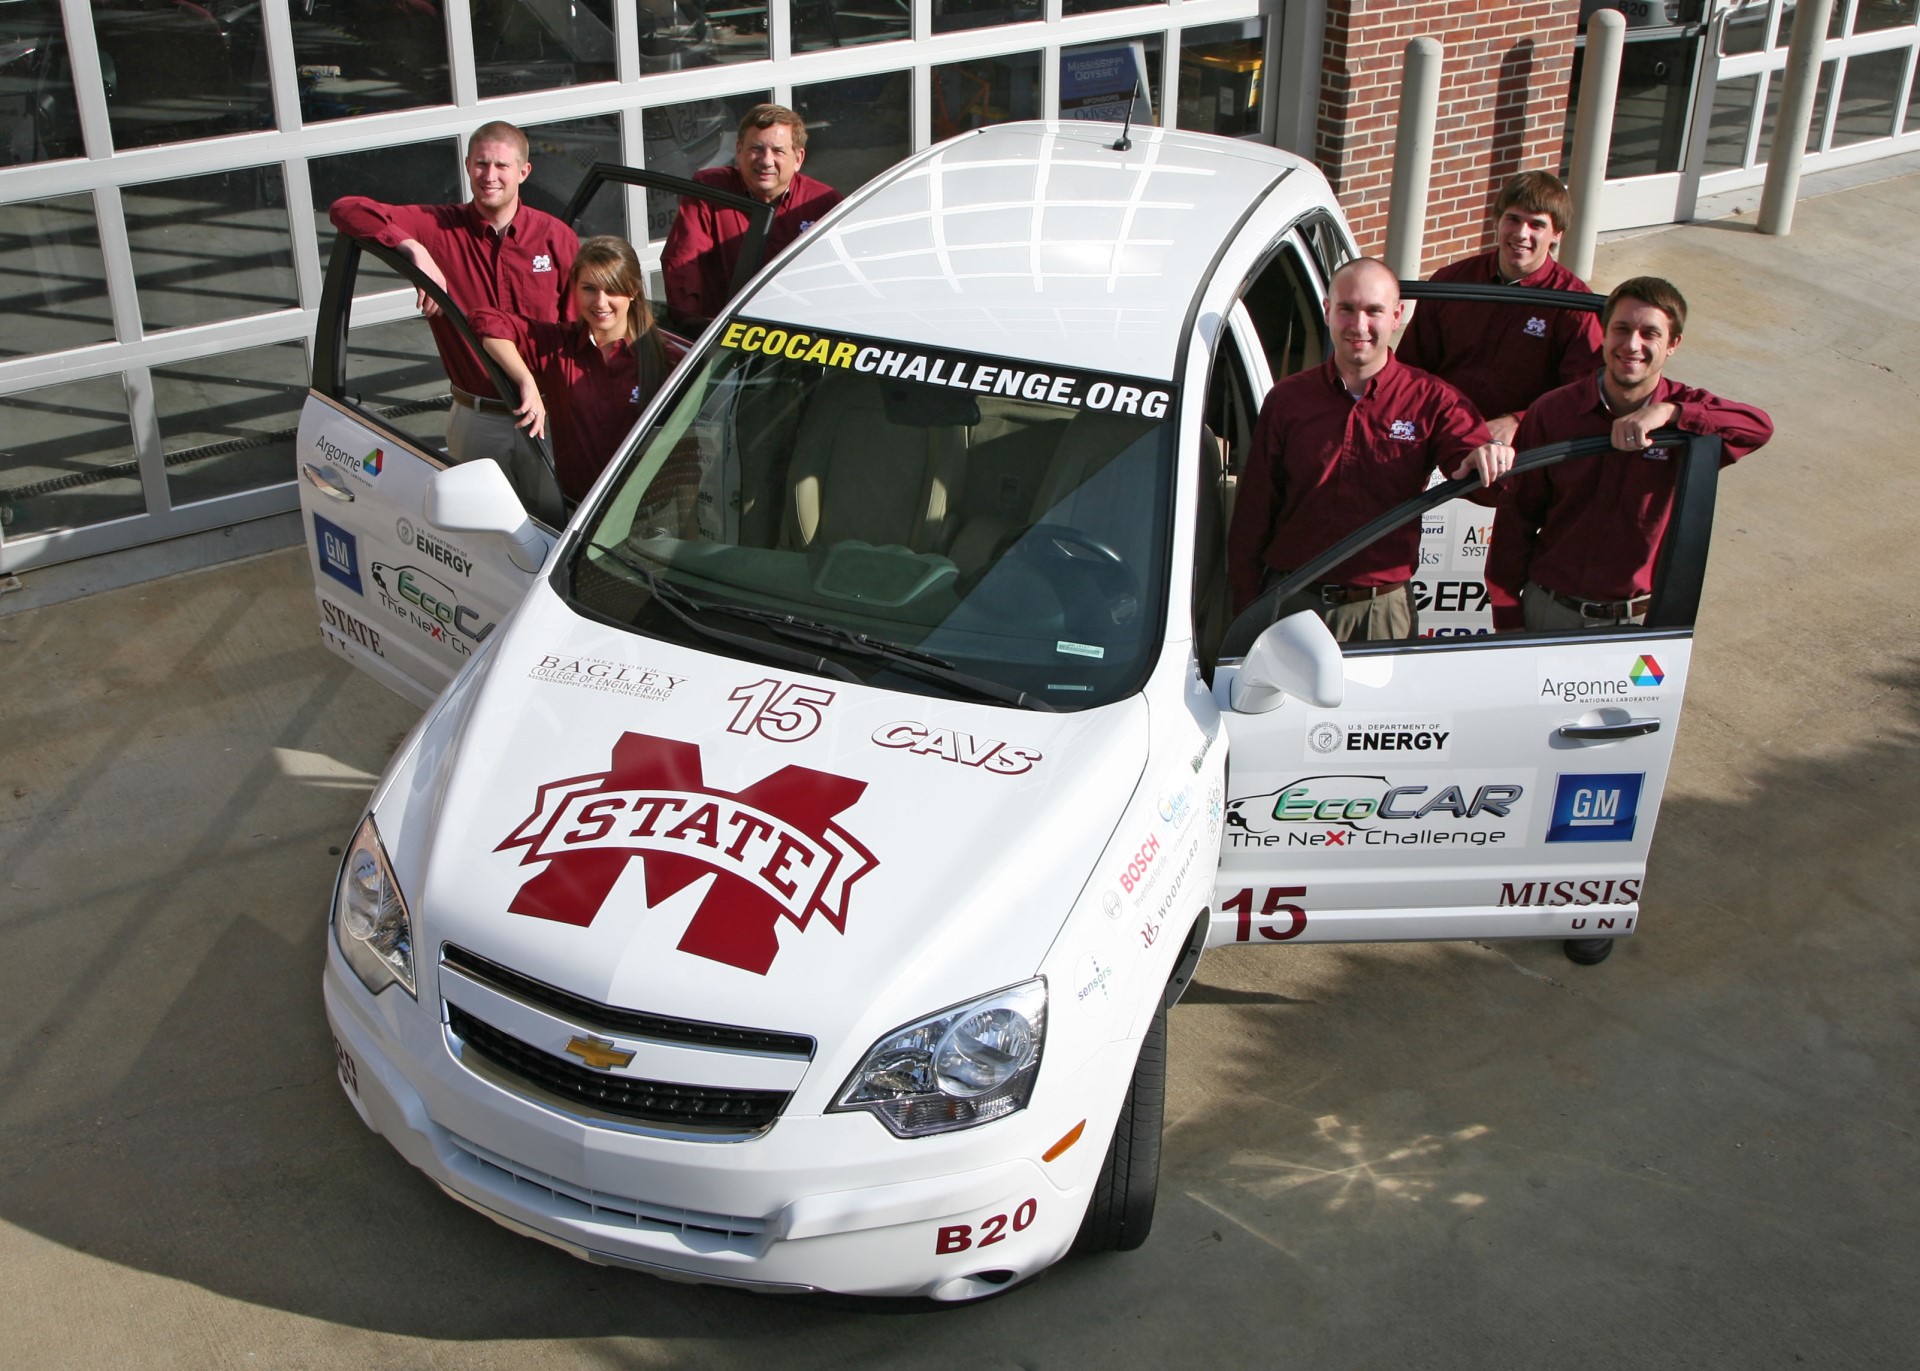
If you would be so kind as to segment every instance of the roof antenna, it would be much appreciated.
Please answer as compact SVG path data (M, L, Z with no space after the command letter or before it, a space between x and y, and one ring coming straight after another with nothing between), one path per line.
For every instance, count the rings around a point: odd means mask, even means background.
M1133 146L1130 137L1130 126L1133 109L1139 98L1140 90L1140 80L1136 74L1136 81L1132 91L1122 133L1115 143L1110 146L1110 150L1122 152L1128 151Z

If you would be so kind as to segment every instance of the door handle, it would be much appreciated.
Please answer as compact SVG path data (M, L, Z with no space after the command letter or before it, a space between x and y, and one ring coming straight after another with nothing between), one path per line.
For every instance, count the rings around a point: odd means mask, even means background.
M355 498L352 492L344 488L328 473L312 464L302 464L302 475L309 484L325 496L341 502L353 502Z
M1661 727L1661 721L1656 718L1636 718L1623 721L1591 725L1569 724L1560 726L1557 731L1561 737L1583 741L1602 741L1622 739L1654 733Z

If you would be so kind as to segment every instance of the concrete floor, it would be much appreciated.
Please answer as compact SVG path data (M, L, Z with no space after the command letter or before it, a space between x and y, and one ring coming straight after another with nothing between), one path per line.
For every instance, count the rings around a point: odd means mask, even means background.
M1780 436L1726 478L1688 708L1648 883L1642 932L1600 968L1575 968L1548 944L1293 948L1211 954L1173 1021L1170 1120L1157 1229L1139 1253L1063 1264L1034 1286L981 1306L911 1317L687 1287L585 1265L496 1227L446 1199L360 1124L337 1088L318 986L328 883L370 783L415 712L321 651L303 555L287 552L0 618L0 1363L12 1366L933 1366L1690 1367L1910 1367L1916 1338L1898 1291L1920 1288L1920 1001L1915 928L1920 909L1920 660L1913 595L1920 416L1920 175L1803 201L1789 239L1757 238L1739 217L1605 244L1598 284L1653 270L1680 282L1695 308L1675 374L1772 409Z

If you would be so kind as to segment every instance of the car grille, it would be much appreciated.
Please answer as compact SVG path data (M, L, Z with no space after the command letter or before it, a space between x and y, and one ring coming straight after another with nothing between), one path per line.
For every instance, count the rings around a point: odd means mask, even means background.
M452 944L445 944L441 962L518 999L602 1032L708 1048L734 1049L811 1059L816 1045L811 1036L689 1020L611 1006L579 996L529 977Z
M692 1210L613 1194L575 1185L486 1149L457 1135L449 1134L449 1139L497 1188L512 1185L540 1192L537 1201L550 1212L592 1223L628 1225L641 1230L668 1231L678 1235L691 1246L705 1248L716 1244L740 1250L754 1250L762 1246L768 1225L765 1219Z
M465 1046L508 1075L559 1100L606 1116L704 1131L740 1134L762 1131L777 1119L791 1092L719 1088L653 1081L596 1071L545 1052L481 1020L457 1006L447 1002L448 1027Z

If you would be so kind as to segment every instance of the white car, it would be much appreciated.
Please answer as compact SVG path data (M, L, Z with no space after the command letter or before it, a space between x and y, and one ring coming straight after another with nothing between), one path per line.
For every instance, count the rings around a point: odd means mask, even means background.
M460 1202L586 1259L741 1287L967 1300L1005 1289L1078 1249L1137 1247L1155 1208L1167 1014L1205 948L1317 941L1611 937L1631 933L1688 663L1717 470L1709 442L1679 451L1683 482L1650 626L1576 634L1449 637L1341 648L1313 615L1228 622L1222 540L1232 471L1274 376L1324 358L1323 281L1353 243L1329 187L1308 162L1268 147L1162 130L1068 123L997 126L930 148L864 188L762 272L696 346L564 529L532 520L493 463L446 468L431 438L444 385L417 321L346 330L357 244L342 240L299 441L319 612L331 647L429 708L378 784L337 881L323 986L344 1088L364 1120ZM1397 513L1420 519L1464 487L1452 482Z

